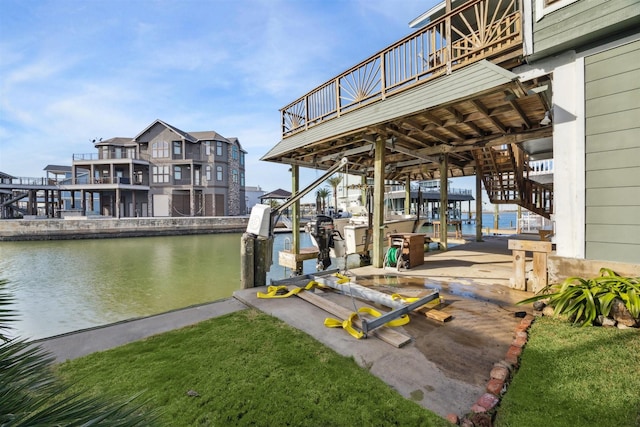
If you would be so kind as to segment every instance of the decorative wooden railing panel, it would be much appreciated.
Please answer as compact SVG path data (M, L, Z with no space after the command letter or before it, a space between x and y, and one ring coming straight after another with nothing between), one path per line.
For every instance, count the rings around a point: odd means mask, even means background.
M376 101L401 92L417 84L437 77L482 59L501 61L509 54L520 55L522 46L521 27L521 16L517 0L470 0L444 16L332 79L281 109L281 122L283 138Z

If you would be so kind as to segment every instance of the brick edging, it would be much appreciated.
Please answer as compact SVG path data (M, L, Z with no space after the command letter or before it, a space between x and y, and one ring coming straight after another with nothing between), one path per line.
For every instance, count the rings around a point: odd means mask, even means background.
M527 342L528 338L528 331L535 318L532 314L526 314L515 329L514 334L514 338L511 345L507 351L504 359L496 363L493 367L490 373L490 379L486 386L485 393L472 405L470 414L461 419L456 414L450 414L445 418L454 424L471 427L475 423L470 419L479 416L488 416L488 412L496 408L500 401L501 397L506 391L509 380L512 374L519 366L519 359L523 349Z

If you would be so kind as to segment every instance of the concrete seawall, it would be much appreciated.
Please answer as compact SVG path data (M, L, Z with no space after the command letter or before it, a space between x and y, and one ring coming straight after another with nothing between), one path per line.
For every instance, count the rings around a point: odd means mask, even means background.
M64 219L46 219L4 220L0 221L0 241L43 240L57 240L103 238L132 237L170 235L207 234L245 232L249 217L167 217L123 218L119 219L111 218L76 217Z

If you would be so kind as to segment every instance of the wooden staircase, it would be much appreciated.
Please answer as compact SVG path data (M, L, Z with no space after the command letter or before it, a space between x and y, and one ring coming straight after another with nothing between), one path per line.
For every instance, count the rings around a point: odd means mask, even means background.
M529 178L528 155L516 144L506 144L501 146L485 147L474 150L474 155L476 162L476 173L480 174L486 191L492 204L517 204L532 212L547 218L553 213L553 186L549 184L542 184Z

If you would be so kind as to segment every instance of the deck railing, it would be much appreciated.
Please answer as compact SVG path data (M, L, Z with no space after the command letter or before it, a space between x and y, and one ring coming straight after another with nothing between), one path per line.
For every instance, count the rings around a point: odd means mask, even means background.
M109 160L132 159L140 159L147 160L143 156L133 152L107 151L103 151L96 153L87 153L73 154L73 161L76 162L88 161L103 160Z
M342 115L373 102L401 92L418 84L448 73L453 70L480 60L498 58L521 47L521 17L517 0L471 0L426 26L323 84L281 109L282 136L286 137L325 121Z
M20 186L47 186L56 185L58 181L55 179L40 177L10 177L5 178L0 178L0 185L9 186L13 185Z

